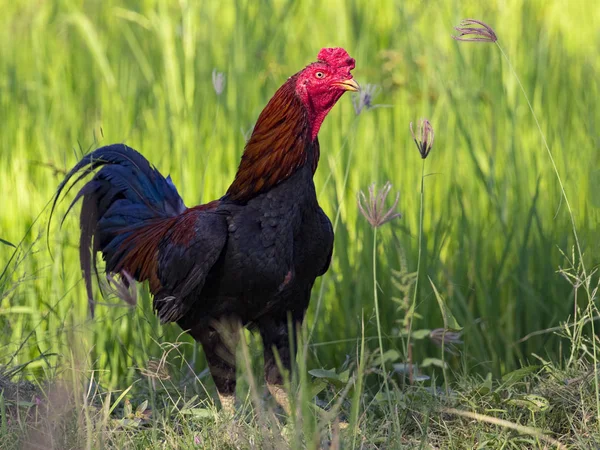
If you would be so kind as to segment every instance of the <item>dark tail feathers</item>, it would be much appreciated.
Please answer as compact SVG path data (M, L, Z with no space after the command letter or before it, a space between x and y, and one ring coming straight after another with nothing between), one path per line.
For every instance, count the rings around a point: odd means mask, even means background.
M122 143L100 148L85 156L67 175L58 188L51 211L50 221L60 195L74 176L79 175L73 184L67 190L67 194L72 187L97 168L102 167L81 189L69 207L67 214L77 201L83 197L80 222L81 233L80 242L80 261L85 281L90 311L93 317L94 309L91 276L93 267L96 273L96 252L101 251L106 262L106 271L116 273L125 271L139 282L154 277L153 268L143 263L144 258L138 258L139 263L128 267L125 262L127 254L134 250L147 253L148 257L153 256L149 249L130 249L133 235L142 233L153 235L153 242L159 241L161 233L168 229L169 220L185 211L186 207L169 177L165 178L138 152Z

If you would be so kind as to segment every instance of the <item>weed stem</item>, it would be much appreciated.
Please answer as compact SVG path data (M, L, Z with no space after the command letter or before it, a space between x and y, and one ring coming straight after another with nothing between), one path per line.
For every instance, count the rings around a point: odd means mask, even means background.
M376 321L380 356L380 360L383 379L390 411L390 413L394 411L392 403L385 365L384 353L379 310L378 300L377 277L377 227L373 227L373 251L372 255L373 275L373 286L374 304Z
M425 158L422 161L422 170L420 192L420 205L419 224L418 255L416 276L413 294L413 299L411 307L409 311L408 333L407 338L407 347L409 379L410 384L413 384L412 356L411 343L411 337L413 322L416 306L417 295L422 251L422 241L423 219L424 189L424 184Z

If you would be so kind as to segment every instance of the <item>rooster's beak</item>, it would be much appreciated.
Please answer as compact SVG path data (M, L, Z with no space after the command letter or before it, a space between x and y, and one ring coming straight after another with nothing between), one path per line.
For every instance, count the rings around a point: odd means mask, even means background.
M360 86L358 84L355 80L351 78L351 79L333 83L333 85L342 89L346 91L350 91L355 92L360 90Z

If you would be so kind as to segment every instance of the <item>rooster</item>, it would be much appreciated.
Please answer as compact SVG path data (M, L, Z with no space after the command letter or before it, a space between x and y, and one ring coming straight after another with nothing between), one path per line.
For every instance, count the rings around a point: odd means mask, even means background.
M334 235L331 222L318 204L313 178L321 154L317 135L325 117L345 92L360 90L351 73L356 61L342 48L323 48L318 55L318 60L291 77L277 90L260 115L244 150L235 179L221 199L187 209L170 177L165 178L138 152L123 144L105 146L86 155L67 175L58 188L52 208L71 179L77 174L76 183L99 167L93 178L82 187L70 207L82 198L80 218L80 260L91 312L93 316L92 270L96 271L96 254L101 251L107 274L118 274L125 280L147 281L153 297L153 307L162 323L175 322L201 344L223 408L230 412L234 411L236 379L235 348L242 327L259 330L264 346L264 370L267 387L277 402L289 413L289 401L283 389L283 377L276 361L277 354L284 369L291 370L296 329L303 321L315 279L328 271L332 255Z

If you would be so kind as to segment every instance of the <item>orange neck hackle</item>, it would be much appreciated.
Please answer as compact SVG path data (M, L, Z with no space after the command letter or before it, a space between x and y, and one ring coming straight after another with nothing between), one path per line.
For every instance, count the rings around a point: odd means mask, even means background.
M315 172L319 157L319 148L317 135L325 117L346 91L358 91L359 87L352 77L351 71L355 66L355 61L343 48L323 48L318 55L318 60L288 79L278 90L261 113L250 138L246 145L236 176L226 195L228 199L238 202L245 202L255 196L272 188L292 175L308 163Z
M300 168L309 162L315 171L319 157L318 143L316 139L312 142L308 113L295 92L295 76L289 79L275 94L260 115L250 138L247 143L235 178L227 192L227 198L234 201L244 202L257 195L268 190L291 176ZM306 150L310 144L313 148L312 153Z

